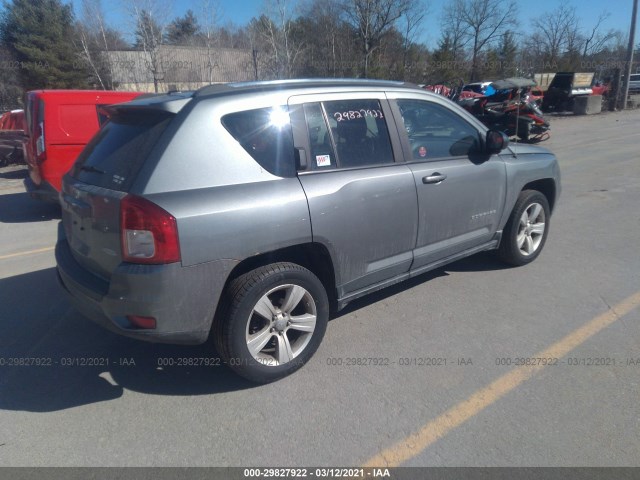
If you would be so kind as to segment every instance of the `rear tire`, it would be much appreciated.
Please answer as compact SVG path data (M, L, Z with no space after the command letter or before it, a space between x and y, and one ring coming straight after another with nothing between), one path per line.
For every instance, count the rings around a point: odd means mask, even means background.
M255 383L268 383L289 375L304 365L313 355L320 344L326 330L329 316L329 304L326 291L320 280L308 269L294 263L275 263L251 271L232 281L225 292L223 307L216 318L214 338L218 352L226 363L238 374Z
M530 263L539 256L545 244L549 229L550 210L547 199L541 192L534 190L525 190L520 193L504 230L501 243L497 252L498 258L508 264L515 266L520 266Z

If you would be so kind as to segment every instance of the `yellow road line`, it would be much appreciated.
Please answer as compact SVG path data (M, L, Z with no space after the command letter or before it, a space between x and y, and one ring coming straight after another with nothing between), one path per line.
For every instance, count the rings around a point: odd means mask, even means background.
M500 377L487 386L477 391L465 400L452 407L436 418L423 426L420 430L374 456L365 463L364 467L398 466L417 455L445 435L488 407L532 377L546 366L541 365L517 367ZM558 358L563 357L590 338L622 317L640 305L640 292L637 292L566 336L543 351L531 356L538 358Z
M35 254L42 253L54 250L56 248L54 247L47 247L45 248L44 248L33 250L5 255L0 256L0 260L1 260L23 256Z

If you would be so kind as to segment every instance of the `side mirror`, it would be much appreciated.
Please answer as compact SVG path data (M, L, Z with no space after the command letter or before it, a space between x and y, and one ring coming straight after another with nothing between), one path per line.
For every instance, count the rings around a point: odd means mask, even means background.
M498 154L509 145L509 138L504 132L496 130L489 130L486 135L485 148L486 153L491 154Z

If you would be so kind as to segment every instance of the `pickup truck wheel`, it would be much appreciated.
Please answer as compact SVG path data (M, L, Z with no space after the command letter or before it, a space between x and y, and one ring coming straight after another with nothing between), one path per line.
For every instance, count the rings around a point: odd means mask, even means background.
M526 265L536 259L543 249L547 236L549 228L550 211L547 199L542 193L534 190L524 190L520 194L507 223L504 230L502 240L498 252L498 257L506 263L516 266Z
M329 302L323 284L314 274L305 268L292 263L276 263L250 271L231 282L224 298L226 305L216 323L214 337L218 351L226 363L238 374L256 383L269 383L290 374L305 364L316 351L325 333L329 315Z

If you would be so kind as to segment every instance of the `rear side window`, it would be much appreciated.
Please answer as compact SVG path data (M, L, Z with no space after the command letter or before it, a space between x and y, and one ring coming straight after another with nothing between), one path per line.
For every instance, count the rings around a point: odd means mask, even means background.
M338 155L339 167L345 168L389 164L394 162L391 144L384 114L380 102L374 99L368 100L361 100L333 101L323 103Z
M272 107L238 112L226 115L222 119L222 123L227 130L253 158L257 163L272 174L283 177L291 177L296 175L292 129L290 123L288 110L284 107Z
M128 191L141 167L173 117L173 115L164 113L135 112L124 115L114 116L91 140L79 156L72 171L72 176L80 181L106 188L122 191Z

